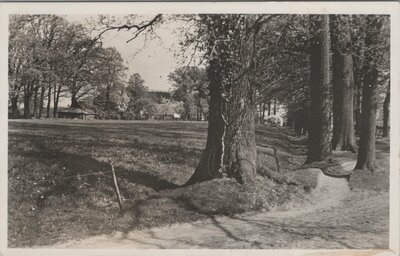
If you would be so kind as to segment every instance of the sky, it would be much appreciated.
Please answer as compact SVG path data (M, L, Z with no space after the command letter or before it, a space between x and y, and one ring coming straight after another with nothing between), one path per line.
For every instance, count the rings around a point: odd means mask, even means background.
M178 67L184 65L181 58L174 56L180 49L179 43L181 38L178 27L186 26L183 22L179 21L168 20L155 30L158 37L150 40L145 40L145 37L142 33L140 36L128 43L126 41L132 37L132 32L111 30L105 33L102 38L103 47L115 47L120 53L125 62L125 64L129 69L127 72L128 77L134 73L139 73L145 81L145 85L151 90L164 91L168 91L171 85L168 79L168 75ZM66 19L71 22L84 23L92 18L97 19L97 16L83 15L66 15ZM155 16L153 15L147 15L142 18L149 21ZM121 16L116 19L124 18ZM97 31L92 34L96 35Z

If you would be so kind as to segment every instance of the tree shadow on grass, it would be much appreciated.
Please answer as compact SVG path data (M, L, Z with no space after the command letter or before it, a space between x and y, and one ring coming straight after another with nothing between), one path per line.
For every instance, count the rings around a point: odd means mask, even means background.
M94 150L102 151L106 149L117 147L120 151L132 152L133 150L146 154L157 156L157 160L165 164L184 164L188 162L188 159L195 159L200 157L202 150L197 148L183 147L179 145L173 145L161 143L149 143L142 141L140 141L136 138L122 142L114 142L108 138L105 140L97 140L93 139L85 141L80 138L57 138L52 138L44 135L34 134L20 134L16 137L9 137L9 154L20 154L18 144L25 141L36 150L45 153L51 153L60 152L67 148L71 148L76 149L77 152L82 152L85 154ZM17 146L13 146L14 143Z
M347 232L351 232L356 231L360 233L366 232L353 227L341 226L324 226L317 223L311 223L299 221L294 222L294 219L290 222L285 221L283 222L278 220L276 221L270 218L266 218L262 220L253 220L248 218L237 216L229 216L229 218L236 220L241 221L256 228L260 228L265 230L268 232L276 232L273 230L282 230L286 233L293 235L298 236L297 240L300 239L308 240L313 237L318 237L326 241L333 242L339 244L344 247L350 249L362 249L355 246L349 241L343 240L343 235ZM335 232L339 234L335 236Z
M62 180L58 186L52 186L53 188L52 194L72 193L76 191L76 188L74 189L73 181L80 177L85 177L85 181L90 184L94 184L100 176L103 177L108 177L109 183L111 183L111 169L109 164L95 159L88 155L83 155L72 153L61 152L53 151L54 152L46 151L32 151L28 152L22 152L18 154L22 156L32 158L37 162L56 164L60 167L59 171L50 173L44 173L44 180ZM134 170L121 169L120 167L116 170L118 179L125 178L130 182L148 187L156 191L177 188L177 185L163 179L152 174ZM46 168L45 164L42 168ZM108 185L113 186L113 184Z
M261 248L259 243L254 241L250 241L237 235L236 235L221 223L217 218L219 216L227 216L232 217L236 213L232 212L222 212L219 214L212 214L208 212L207 212L202 209L191 203L189 199L185 197L178 197L174 199L179 205L188 210L197 214L199 214L203 215L205 219L207 219L211 220L211 221L215 227L222 231L226 236L227 237L235 241L239 242L243 242L251 244L253 248L254 247L259 249Z
M254 234L269 237L273 237L277 231L283 235L292 238L297 241L305 240L306 241L314 237L317 237L330 243L335 243L349 249L357 249L357 246L353 245L351 241L346 240L342 238L345 233L354 231L362 233L362 231L352 227L342 226L337 227L323 226L316 223L292 220L291 221L268 218L257 220L235 214L222 214L231 219L237 221L231 229L228 222L218 220L218 215L207 213L193 204L185 198L181 197L176 199L180 205L190 211L204 215L204 218L209 219L213 225L224 233L226 237L238 242L244 242L249 244L254 248L266 248L263 244L258 241L254 241L246 239L246 233L236 233L234 226L241 226L240 222L250 230L254 230ZM286 248L290 250L290 245Z

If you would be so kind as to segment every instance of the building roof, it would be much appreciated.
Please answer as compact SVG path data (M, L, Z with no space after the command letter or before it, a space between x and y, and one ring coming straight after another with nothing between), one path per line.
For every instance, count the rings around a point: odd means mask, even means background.
M166 99L171 99L171 93L167 91L148 91L148 95L154 99L157 103L161 103L161 102L163 98Z

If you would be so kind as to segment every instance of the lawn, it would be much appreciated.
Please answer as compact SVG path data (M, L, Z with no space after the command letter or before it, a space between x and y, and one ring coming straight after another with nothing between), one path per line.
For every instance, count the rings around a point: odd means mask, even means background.
M230 215L238 213L254 211L265 211L301 200L314 184L312 176L300 177L292 171L300 167L305 159L305 138L295 138L287 129L257 126L257 142L260 146L273 145L277 151L281 170L277 173L276 162L271 148L261 146L259 154L259 174L256 186L256 194L248 194L233 180L226 178L186 187L182 187L192 174L199 160L206 141L207 122L168 122L53 120L32 120L30 121L9 121L8 172L9 181L8 194L8 243L9 247L31 247L49 245L64 241L120 231L124 232L157 226L163 226L179 222L189 222L217 215ZM119 210L113 185L110 162L115 168L123 201L123 211Z
M131 220L120 216L118 207L115 203L115 196L108 161L112 160L115 166L124 203L127 208L135 202L154 196L158 191L177 187L189 178L197 162L206 137L206 123L174 123L71 121L18 121L9 123L9 237L9 246L28 246L50 244L63 237L94 234L119 225L126 227L125 223L115 223L119 221L128 221L130 227L139 217ZM156 215L158 210L155 204L152 214ZM144 226L152 221L146 219ZM147 216L144 218L156 218L156 216Z

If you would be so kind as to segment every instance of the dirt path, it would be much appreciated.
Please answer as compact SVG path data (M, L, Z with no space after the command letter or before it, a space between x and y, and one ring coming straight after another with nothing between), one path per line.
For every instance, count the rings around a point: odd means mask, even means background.
M311 193L309 202L300 207L284 211L261 213L253 215L239 215L231 217L213 217L192 223L176 224L170 226L126 233L116 232L111 235L102 235L79 241L71 241L65 244L55 245L56 248L190 248L319 248L388 248L388 219L382 216L389 216L388 194L383 192L372 192L350 191L347 182L344 178L333 178L320 173L317 188Z

